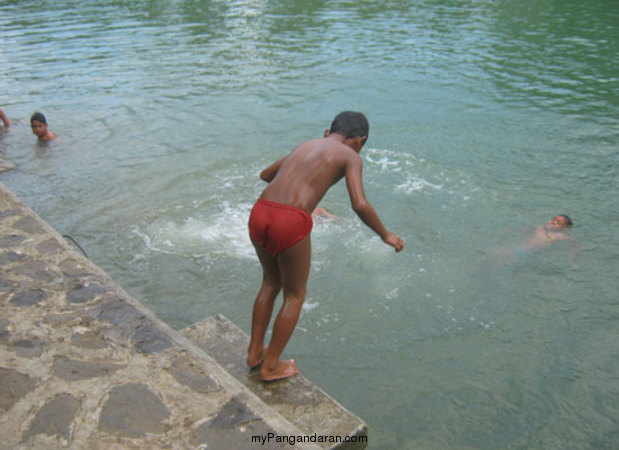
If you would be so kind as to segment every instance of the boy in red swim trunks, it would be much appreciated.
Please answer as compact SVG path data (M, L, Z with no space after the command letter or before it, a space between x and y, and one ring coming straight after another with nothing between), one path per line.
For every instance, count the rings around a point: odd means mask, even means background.
M379 235L385 243L394 247L397 253L403 249L404 243L398 235L387 231L365 195L362 180L362 161L359 154L369 135L369 123L362 113L346 111L336 116L323 138L309 140L298 145L291 152L262 171L260 177L269 184L262 193L251 213L249 221L250 238L254 246L263 269L262 284L254 303L250 344L248 350L247 364L252 368L261 365L260 375L263 380L268 381L290 377L300 373L293 360L283 361L279 359L295 328L305 297L311 257L310 233L312 228L312 213L329 188L345 176L352 208L365 224ZM283 304L275 320L271 340L267 348L263 342L272 314L275 300L282 288L284 296Z

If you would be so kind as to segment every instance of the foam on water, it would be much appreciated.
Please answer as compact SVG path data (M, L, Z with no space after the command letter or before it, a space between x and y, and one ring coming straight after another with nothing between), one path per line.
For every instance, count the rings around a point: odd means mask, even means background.
M167 219L157 220L142 227L136 227L133 232L141 237L148 251L192 256L198 257L223 255L242 259L255 258L255 253L247 232L247 222L252 205L244 202L233 206L228 202L222 202L219 206L219 211L210 216L199 214L177 221Z
M248 236L247 222L252 206L249 202L234 203L231 197L238 197L240 192L255 191L256 197L262 185L253 185L256 175L256 167L235 167L222 170L205 190L211 193L210 197L200 200L192 199L189 204L179 204L159 207L152 217L133 227L133 233L141 238L147 252L211 258L223 256L244 260L257 258ZM347 194L329 196L335 199L340 218L333 219L319 218L315 220L312 242L313 248L312 269L319 272L323 266L344 248L349 249L355 257L362 257L370 264L391 258L392 249L387 246L360 221L349 207ZM424 160L388 149L378 149L368 148L362 154L368 164L366 183L370 185L373 194L380 190L394 191L398 195L410 195L420 190L441 191L445 183L433 181L445 175L432 173L436 168L427 167ZM340 189L346 190L342 180ZM424 177L418 175L418 171L424 172Z
M457 173L454 178L446 169L434 167L431 163L410 153L402 153L387 149L379 149L369 148L362 154L371 170L379 170L378 176L382 177L387 176L389 181L397 192L406 194L408 196L416 194L420 191L427 190L440 191L452 185L448 193L456 193L466 187L466 182L463 174Z

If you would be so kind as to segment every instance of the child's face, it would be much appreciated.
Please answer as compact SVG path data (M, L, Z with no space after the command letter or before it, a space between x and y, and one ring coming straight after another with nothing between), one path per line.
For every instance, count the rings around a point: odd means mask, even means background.
M561 229L567 227L568 223L566 218L561 216L555 216L546 224L548 228L559 229Z
M48 128L47 124L35 120L31 122L31 124L32 132L40 138L44 137L47 133Z

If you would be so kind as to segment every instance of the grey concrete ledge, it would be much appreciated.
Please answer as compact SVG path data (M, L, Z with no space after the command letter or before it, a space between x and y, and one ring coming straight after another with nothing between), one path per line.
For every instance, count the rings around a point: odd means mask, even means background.
M236 379L202 349L161 321L153 313L131 297L0 183L0 448L15 449L45 448L108 449L166 449L325 448L312 442L309 433L285 418ZM252 436L275 437L296 437L295 444L273 438L263 444L252 440Z
M265 383L259 380L259 370L249 371L245 363L246 351L249 344L249 337L225 316L215 315L180 331L198 345L224 367L228 372L257 396L308 435L319 433L324 437L321 443L317 437L316 442L324 448L333 448L352 449L365 448L367 444L367 426L361 419L346 409L329 395L302 375L298 375L287 380Z

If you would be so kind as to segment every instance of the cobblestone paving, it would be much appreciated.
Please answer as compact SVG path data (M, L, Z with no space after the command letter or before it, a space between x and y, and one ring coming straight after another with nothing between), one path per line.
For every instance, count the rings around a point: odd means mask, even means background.
M264 446L251 442L251 435L302 435L300 431L227 374L216 361L155 317L151 312L126 293L0 183L0 448L157 449L207 448L211 449L292 448L286 443L272 443ZM316 448L309 443L299 448Z

